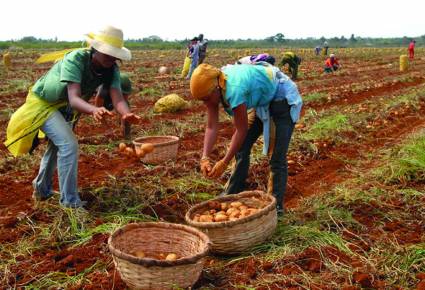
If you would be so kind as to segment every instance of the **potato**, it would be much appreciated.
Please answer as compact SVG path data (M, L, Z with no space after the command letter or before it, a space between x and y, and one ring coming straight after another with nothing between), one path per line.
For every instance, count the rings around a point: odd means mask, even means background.
M138 250L134 252L134 255L139 258L144 258L146 256L144 252L140 250Z
M229 218L232 217L239 217L240 213L240 211L236 209L236 210L232 212L229 216Z
M146 155L147 154L148 154L154 151L154 149L155 149L153 144L151 143L144 143L146 144L142 144L140 147L140 149L144 151Z
M231 207L236 208L241 207L239 206L244 205L240 202L236 201L237 202L231 202L230 205Z
M249 215L249 212L247 208L244 208L240 210L240 214L241 216L245 216Z
M255 208L249 208L248 211L249 215L251 215L257 213L259 210Z
M170 253L166 256L165 260L169 261L173 261L177 260L177 255L174 253Z
M214 209L210 209L212 210L209 210L210 215L211 214L215 214L217 211Z
M239 210L242 210L240 211L248 209L248 206L244 205L240 205L242 206L239 206Z
M210 215L201 215L199 219L199 222L213 222L213 217Z
M214 221L219 222L227 221L228 220L228 216L223 214L218 214L214 217Z
M227 215L225 211L219 211L215 214L218 215L220 214Z
M192 220L195 222L199 222L200 217L198 216L194 216Z
M131 156L135 155L135 153L133 149L134 148L128 147L126 147L124 152L125 152L126 155Z
M235 211L237 211L237 209L232 207L230 208L226 211L227 216L228 215L230 215Z
M221 210L225 211L226 210L227 210L229 206L228 203L224 202L220 204L221 208Z
M162 260L166 257L164 253L160 253L158 256L159 259Z
M138 158L143 158L146 154L144 150L140 149L140 147L136 147L135 149L135 153Z
M119 146L119 150L120 152L124 152L126 148L127 147L125 143L120 143Z
M208 206L210 209L221 210L221 206L220 202L216 201L209 201L208 204Z

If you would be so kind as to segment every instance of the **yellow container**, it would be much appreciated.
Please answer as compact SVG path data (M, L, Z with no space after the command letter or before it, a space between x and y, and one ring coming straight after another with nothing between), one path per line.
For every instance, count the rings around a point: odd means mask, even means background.
M400 71L403 72L407 71L408 69L408 56L406 55L400 55Z
M9 53L5 53L3 56L3 63L5 67L9 69L10 68L12 64L11 63L11 57Z

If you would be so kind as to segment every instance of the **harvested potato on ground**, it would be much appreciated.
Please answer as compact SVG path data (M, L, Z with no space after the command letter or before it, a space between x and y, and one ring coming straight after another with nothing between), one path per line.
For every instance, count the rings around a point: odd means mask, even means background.
M139 250L137 251L136 252L135 250L134 255L139 258L144 258L145 257L145 253L143 251Z
M127 147L125 143L120 143L119 146L119 151L121 152L125 151L125 150Z
M124 151L126 155L131 156L135 155L135 153L133 149L134 148L128 147L126 147L125 151Z
M138 158L143 158L146 154L144 150L140 149L140 147L136 147L135 149L135 153Z
M166 256L165 260L169 261L173 261L177 260L177 255L174 253L170 253Z
M231 202L230 205L231 207L236 208L241 207L239 206L243 205L241 202L237 201L233 202Z
M146 155L147 154L153 152L154 150L155 149L153 144L151 143L144 143L146 144L142 144L140 147L140 149L144 151Z

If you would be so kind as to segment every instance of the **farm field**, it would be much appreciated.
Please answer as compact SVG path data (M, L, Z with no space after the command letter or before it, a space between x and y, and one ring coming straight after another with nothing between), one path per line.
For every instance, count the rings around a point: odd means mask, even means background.
M284 216L279 218L277 230L271 239L241 256L226 257L210 256L195 289L425 289L425 48L417 48L415 59L407 72L399 72L399 56L408 52L403 48L347 48L331 50L339 57L342 69L332 74L322 74L324 56L315 56L312 49L294 49L302 58L297 84L304 101L302 117L293 135L288 156L289 174ZM130 98L132 111L141 116L141 123L132 127L132 138L150 135L174 135L180 137L178 160L156 166L144 165L138 160L119 154L117 147L122 140L117 119L112 117L106 124L98 124L90 117L83 115L76 128L80 148L79 183L81 199L88 201L88 215L80 215L59 206L58 196L46 202L34 204L31 183L36 175L46 144L40 145L32 155L15 158L0 144L0 289L127 289L115 268L107 246L108 235L115 229L129 222L162 220L184 224L184 215L192 205L212 198L221 192L230 174L230 168L220 180L204 179L198 169L202 150L206 114L202 103L191 100L188 81L179 78L185 50L133 50L133 61L121 63L121 70L129 73L135 90ZM11 115L24 101L29 87L51 66L33 63L43 52L35 50L14 50L12 54L13 68L7 72L0 67L0 140L5 141L7 124ZM268 175L268 159L261 154L262 143L258 142L253 151L247 189L266 190ZM283 54L281 50L210 49L205 62L219 67L247 55L268 51L278 59ZM175 92L190 102L189 108L176 113L155 114L152 109L156 99ZM223 112L220 116L220 131L214 156L217 161L222 157L233 131L230 119ZM170 74L157 74L160 66L172 68Z

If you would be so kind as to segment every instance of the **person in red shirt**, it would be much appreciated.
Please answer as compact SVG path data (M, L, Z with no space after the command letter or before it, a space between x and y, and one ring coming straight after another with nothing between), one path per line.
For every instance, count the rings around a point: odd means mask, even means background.
M337 58L336 59L335 54L330 54L330 57L326 59L325 64L324 72L329 73L337 70L340 66L340 65Z
M408 47L409 56L409 60L413 60L414 58L414 49L416 41L415 40L411 40L411 41Z

